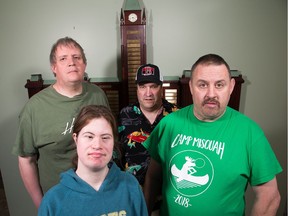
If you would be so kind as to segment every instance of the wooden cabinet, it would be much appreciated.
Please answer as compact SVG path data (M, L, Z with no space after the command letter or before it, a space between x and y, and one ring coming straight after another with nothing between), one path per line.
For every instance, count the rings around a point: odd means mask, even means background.
M189 87L190 71L185 71L180 79L178 76L164 76L163 87L163 97L170 102L178 104L180 107L184 107L193 103L192 98ZM112 112L117 116L122 108L126 105L127 97L124 101L123 97L128 95L124 93L128 89L124 90L123 89L122 81L121 83L117 78L91 78L86 81L96 85L103 89L108 99ZM43 80L41 74L33 74L29 80L28 78L25 88L27 88L29 98L43 89L55 82L55 80ZM239 110L240 102L241 90L241 86L244 82L241 74L237 71L232 71L232 77L235 79L236 83L233 91L228 105L234 109ZM134 90L136 95L136 87Z
M129 99L123 100L124 95L127 95L124 91L128 91L127 89L123 91L122 87L123 87L122 83L116 78L91 78L86 81L101 87L105 93L108 99L110 107L113 113L117 116L122 108L126 105L125 101ZM174 103L179 103L180 86L179 85L179 77L164 77L163 88L163 95L169 102ZM31 98L35 94L54 83L56 80L43 80L41 74L32 74L30 79L27 80L25 87L28 91L28 97ZM136 87L134 90L136 95Z
M171 103L177 104L181 104L180 97L180 86L179 77L175 76L164 76L163 79L163 93L162 93L164 98Z

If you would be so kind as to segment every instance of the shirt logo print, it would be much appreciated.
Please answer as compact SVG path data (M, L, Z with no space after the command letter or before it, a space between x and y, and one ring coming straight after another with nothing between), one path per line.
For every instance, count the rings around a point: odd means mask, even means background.
M214 169L212 164L208 157L200 152L191 150L184 150L186 151L179 152L172 157L169 165L169 169L171 173L170 177L170 181L176 191L183 196L190 197L194 197L199 195L205 192L210 186L213 180L214 176Z
M207 174L203 175L205 176L201 176L193 175L198 172L197 171L195 168L196 166L196 160L194 159L191 158L187 156L185 158L186 162L183 165L181 169L178 169L174 163L171 169L171 172L173 176L177 177L176 180L178 182L185 180L191 183L191 187L192 187L200 185L206 185L209 180L209 175ZM198 160L204 160L200 158L199 158Z
M147 76L154 75L154 68L150 67L151 66L147 66L142 69L142 74L143 76Z
M72 128L73 130L75 118L73 118L70 126L69 127L70 122L68 122L66 123L66 127L65 130L60 134L66 135L68 133L72 133Z

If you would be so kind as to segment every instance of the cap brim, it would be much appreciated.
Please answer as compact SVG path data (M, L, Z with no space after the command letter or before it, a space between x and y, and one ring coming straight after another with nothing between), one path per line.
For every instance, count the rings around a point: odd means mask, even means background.
M162 81L155 81L147 80L137 81L136 79L135 83L138 84L154 83L159 85L163 83Z

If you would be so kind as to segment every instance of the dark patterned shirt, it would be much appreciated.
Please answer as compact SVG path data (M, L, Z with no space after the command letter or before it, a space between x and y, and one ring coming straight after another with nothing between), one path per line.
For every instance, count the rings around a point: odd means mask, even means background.
M178 107L174 104L169 103L166 99L162 99L162 111L156 118L152 125L149 121L141 111L140 107L139 102L136 103L123 108L120 112L119 119L119 127L118 127L120 143L121 147L123 160L122 161L122 165L125 170L133 174L137 179L142 186L144 184L145 176L150 160L150 156L147 150L142 144L149 136L152 131L163 117L174 111L178 110Z

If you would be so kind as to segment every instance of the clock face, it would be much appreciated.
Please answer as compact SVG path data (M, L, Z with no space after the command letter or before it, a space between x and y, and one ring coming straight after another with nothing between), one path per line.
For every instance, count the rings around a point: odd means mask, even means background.
M131 13L130 15L129 13L128 20L131 22L136 22L137 20L137 15L135 13Z

